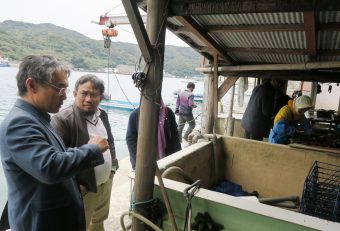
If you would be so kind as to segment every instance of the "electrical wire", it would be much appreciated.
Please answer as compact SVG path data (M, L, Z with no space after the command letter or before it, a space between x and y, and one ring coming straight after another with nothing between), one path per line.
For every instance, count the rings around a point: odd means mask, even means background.
M134 33L125 29L118 25L115 26L122 30L128 33L133 34L134 34Z
M111 41L110 39L110 44L108 48L108 52L107 67L108 69L107 70L108 74L107 79L107 91L109 95L109 100L111 100L110 87L109 75L110 71L110 66L111 50ZM109 39L108 37L107 39Z
M122 5L122 3L120 3L118 4L111 9L107 12L104 14L106 15L115 9Z
M110 38L106 37L104 37L105 45L104 47L108 49L108 52L107 57L108 55L107 62L107 69L108 73L107 78L107 91L109 95L109 100L111 100L110 87L110 69L111 51L111 42ZM118 84L119 87L125 98L133 108L134 109L135 109L135 105L131 102L121 85L117 75L114 72L114 75ZM109 103L109 101L108 100L107 103L107 107ZM110 41L109 43L107 42L108 40Z
M114 73L114 75L118 84L118 85L120 88L120 89L124 95L125 99L129 102L129 105L130 103L135 110L135 106L130 100L126 94L124 90L121 85L117 75Z
M182 124L186 125L184 124L189 123L193 121L197 120L197 118L201 115L203 114L201 113L200 113L195 117L193 117L195 118L189 121L187 121L183 123L177 125L177 126L184 125Z
M159 49L160 46L165 46L165 44L158 44L159 39L162 31L165 30L166 23L168 11L166 10L163 11L165 12L163 15L161 26L155 42L157 45L153 46L154 50L155 50L159 57L160 62L162 57ZM150 102L155 104L160 107L160 104L154 100L153 100L162 86L162 82L160 81L159 85L154 90L147 94L144 90L144 88L140 89L139 90L141 94L144 98ZM156 63L153 67L153 71L154 73L153 77L153 81L156 82L156 65L157 67ZM170 2L170 0L168 0L166 4L165 5L165 9L167 9L168 6ZM140 69L141 57L140 57L138 65L138 70ZM137 69L135 65L135 69L137 72Z

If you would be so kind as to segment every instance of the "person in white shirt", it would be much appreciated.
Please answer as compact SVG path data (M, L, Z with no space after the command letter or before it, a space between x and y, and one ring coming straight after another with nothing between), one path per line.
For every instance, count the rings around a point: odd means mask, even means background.
M103 99L104 87L104 82L96 76L91 74L87 74L79 78L76 83L73 93L75 98L74 104L62 110L52 117L52 125L58 132L67 147L77 147L89 141L92 137L101 136L108 138L109 149L103 153L104 163L93 168L88 169L77 176L78 183L83 196L85 211L86 224L87 230L99 231L104 230L103 221L108 218L113 175L118 168L118 163L116 156L113 135L112 137L111 129L106 112L99 108L100 101Z

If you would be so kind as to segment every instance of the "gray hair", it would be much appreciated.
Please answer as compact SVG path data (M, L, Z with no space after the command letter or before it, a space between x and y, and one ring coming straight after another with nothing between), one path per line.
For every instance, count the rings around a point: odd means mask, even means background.
M100 79L95 75L91 74L87 74L82 76L76 81L75 88L76 92L77 91L80 85L84 84L85 83L90 81L94 86L96 90L99 90L100 94L103 94L105 89L104 85L104 81Z
M39 56L33 55L29 55L24 58L19 66L19 70L16 77L19 96L23 96L27 94L26 82L27 78L31 77L32 78L39 83L43 83L48 82L53 79L54 75L58 72L62 71L69 77L71 71L69 65L51 56L45 55Z

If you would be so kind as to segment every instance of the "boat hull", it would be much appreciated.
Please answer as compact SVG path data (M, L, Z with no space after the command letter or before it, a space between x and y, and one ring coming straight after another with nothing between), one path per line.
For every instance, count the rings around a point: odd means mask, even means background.
M100 102L100 107L104 108L113 109L117 109L129 111L133 111L135 108L139 107L139 103L135 102L129 102L117 100L102 100L101 104Z

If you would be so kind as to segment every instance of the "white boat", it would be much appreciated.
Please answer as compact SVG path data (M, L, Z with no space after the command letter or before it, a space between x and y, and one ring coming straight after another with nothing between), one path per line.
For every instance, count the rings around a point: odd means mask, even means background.
M139 107L139 102L131 102L119 100L102 100L100 104L100 105L102 108L117 109L126 110L131 111L138 107Z
M10 66L8 58L4 58L0 56L0 67L10 67Z

